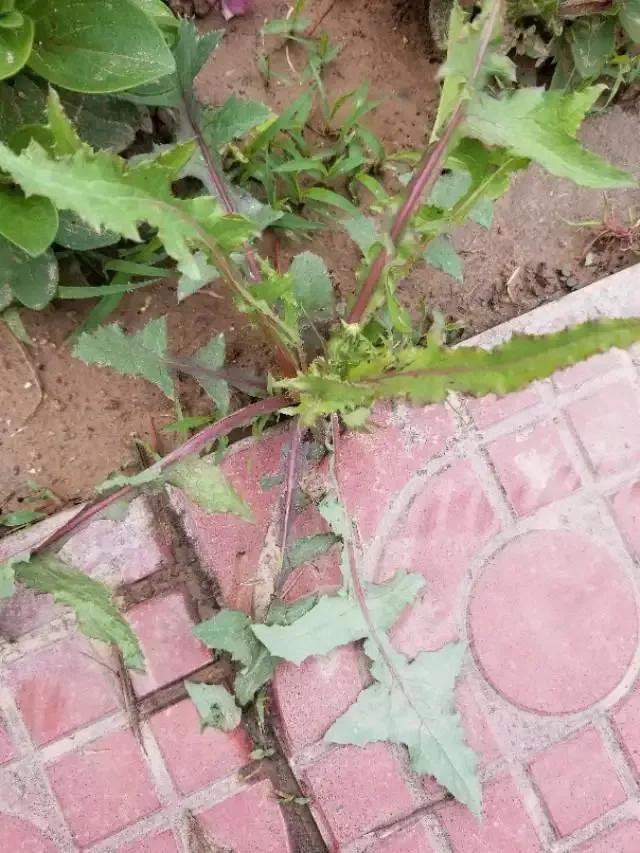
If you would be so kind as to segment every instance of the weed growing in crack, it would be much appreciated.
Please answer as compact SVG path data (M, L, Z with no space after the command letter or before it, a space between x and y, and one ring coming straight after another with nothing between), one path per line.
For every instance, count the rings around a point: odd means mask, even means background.
M230 729L268 682L278 661L299 662L344 644L363 640L373 682L325 735L331 742L361 744L381 740L406 745L416 772L430 774L478 815L482 807L475 755L466 744L452 694L465 649L458 643L408 659L394 648L386 634L425 581L402 571L384 584L367 584L362 578L357 531L345 512L335 469L330 494L319 504L332 536L288 543L302 435L329 421L328 447L335 454L340 441L338 418L350 429L364 428L376 400L402 397L421 404L442 401L450 390L476 396L507 393L611 346L625 347L640 339L640 319L596 321L541 337L517 336L493 350L446 347L443 323L436 317L428 328L416 324L397 296L398 286L416 264L426 261L459 273L448 234L468 218L487 221L493 201L508 189L510 176L535 161L552 173L589 187L632 186L633 178L582 147L575 137L581 121L603 90L596 85L571 93L512 87L514 64L500 50L500 5L492 0L473 21L456 5L451 14L447 57L441 69L442 95L428 150L406 160L405 190L393 194L373 167L377 152L359 122L370 103L364 89L340 105L326 103L315 71L312 75L325 121L344 107L349 114L327 157L308 147L304 135L313 102L308 92L278 118L233 99L215 111L197 104L192 91L193 80L216 39L181 22L175 39L176 70L135 97L169 104L178 111L179 142L140 159L127 161L110 150L96 150L79 136L54 90L47 95L46 146L34 137L25 148L0 143L0 168L25 199L35 197L75 216L93 231L136 242L150 228L153 259L176 262L184 293L195 291L216 275L274 348L278 369L266 382L224 368L224 341L214 337L192 360L179 359L168 352L165 322L156 319L131 336L113 325L81 333L74 348L78 358L152 381L172 398L176 371L190 373L212 398L217 419L135 476L115 475L99 487L100 495L26 553L13 555L0 566L0 596L12 595L15 581L49 593L74 608L86 634L118 645L129 667L144 666L136 638L102 585L63 565L51 549L80 526L122 499L172 483L209 512L233 512L250 521L250 510L226 480L213 457L201 455L236 428L277 417L291 421L282 528L273 543L272 590L255 620L238 611L222 610L195 630L203 643L230 655L236 666L233 693L220 685L186 684L205 724ZM352 301L338 311L326 262L308 251L297 255L287 270L261 256L254 242L261 230L296 215L299 203L332 206L363 255ZM285 604L282 593L293 564L338 542L342 550L342 585L337 594L316 596ZM265 203L248 207L222 167L221 150L249 132L244 148L227 147L232 178L263 187ZM366 209L336 192L330 181L350 177L370 192L374 202ZM173 185L186 174L197 175L211 194L178 197ZM153 275L138 253L133 261L111 261L115 273ZM228 413L231 385L255 401Z

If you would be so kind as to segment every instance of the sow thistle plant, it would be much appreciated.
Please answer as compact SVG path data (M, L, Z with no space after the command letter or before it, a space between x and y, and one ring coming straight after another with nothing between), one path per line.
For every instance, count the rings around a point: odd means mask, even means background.
M128 163L111 151L95 150L78 137L54 91L48 94L46 144L36 137L19 151L0 143L0 168L26 198L46 199L58 210L72 212L86 226L139 241L143 223L186 278L199 278L204 263L231 289L237 305L261 329L274 348L279 369L263 389L242 388L257 400L229 414L229 385L240 381L224 365L224 341L216 337L189 362L189 370L213 399L218 419L133 478L118 475L102 484L99 496L27 553L13 555L0 566L0 595L11 596L16 582L50 594L76 609L80 626L90 636L118 645L129 667L144 666L137 640L102 586L61 563L52 548L89 519L142 490L173 483L208 511L233 512L250 520L250 510L230 486L210 455L200 455L232 430L278 414L294 420L296 434L328 417L334 453L339 441L338 418L351 428L363 427L376 400L402 398L421 404L442 401L451 390L471 395L506 394L611 346L626 347L640 339L640 319L601 320L540 337L518 335L490 352L472 347L448 348L438 322L424 335L396 297L397 284L456 226L507 191L510 176L534 160L551 173L589 187L633 187L634 179L582 147L575 138L579 125L602 91L597 85L574 93L509 88L515 69L500 51L500 16L497 2L489 2L472 21L456 6L451 18L447 59L442 68L442 95L430 146L416 166L403 196L390 196L378 183L372 184L379 217L350 213L342 224L363 253L354 294L345 315L336 318L330 279L324 261L308 251L297 255L286 272L272 267L252 246L257 224L206 196L182 199L171 188L197 153L198 140L188 140L141 160ZM229 654L237 667L232 692L220 685L186 686L206 724L232 728L283 659L297 664L350 642L363 641L373 682L325 734L331 742L359 744L383 740L407 746L415 772L431 775L478 816L481 812L481 792L475 755L465 743L463 728L454 704L454 687L466 649L459 642L409 658L394 649L387 632L424 585L423 577L401 571L384 584L363 581L357 535L341 501L333 457L333 488L318 506L342 550L342 586L335 594L306 598L289 605L275 594L257 622L242 612L223 609L195 630L210 648ZM80 336L74 352L80 359L148 379L173 398L175 372L186 364L168 353L165 321L160 318L129 336L113 325ZM184 56L197 57L203 45L194 34ZM331 329L316 356L319 327Z

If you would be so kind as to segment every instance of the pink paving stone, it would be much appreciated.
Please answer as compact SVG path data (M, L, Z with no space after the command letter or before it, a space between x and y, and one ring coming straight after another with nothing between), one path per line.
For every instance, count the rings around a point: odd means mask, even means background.
M180 853L174 834L169 829L158 834L150 835L133 844L124 846L117 849L116 853Z
M604 388L584 399L574 402L567 407L568 413L596 473L601 474L612 474L640 461L640 400L637 390L629 383L620 382Z
M336 545L327 552L310 561L295 568L288 577L283 589L283 598L289 602L314 593L329 593L334 591L342 584L342 576L340 566L340 548ZM299 538L329 532L329 527L315 504L309 504L292 519L288 541L290 548Z
M198 816L217 844L236 853L292 853L292 847L283 813L277 802L275 793L270 782L266 780L247 788L233 796L215 805Z
M560 835L566 836L603 815L626 800L626 794L598 732L592 728L587 728L571 738L550 747L536 757L530 764L531 775L540 792L555 827Z
M128 826L143 817L157 810L159 803L146 767L141 749L130 731L124 729L96 739L75 752L68 754L47 768L47 774L68 824L78 844L82 846L98 841Z
M0 716L0 766L15 757L15 750L5 720Z
M394 642L401 651L412 655L423 649L436 649L458 636L458 620L465 616L457 613L457 606L471 562L480 546L499 530L498 522L471 463L461 460L439 474L428 479L398 527L391 531L380 564L382 581L401 569L422 573L427 581L423 594L400 618L393 631Z
M73 536L61 551L62 558L91 575L107 582L118 583L130 583L145 577L165 565L174 562L169 545L162 542L154 524L153 516L146 502L146 498L142 496L134 500L130 505L126 518L121 521L99 519Z
M160 748L176 786L182 794L189 794L233 773L251 761L249 754L252 748L249 737L242 726L231 732L225 732L209 727L202 729L198 712L190 700L185 700L156 713L151 719L151 728L158 741Z
M286 751L292 753L319 740L334 721L355 701L363 686L358 653L354 646L343 646L325 656L309 658L299 666L287 663L277 666L273 687L281 731L284 736Z
M473 419L480 429L484 429L500 421L517 414L540 403L541 399L535 388L532 386L524 390L501 397L491 394L476 400L470 399L468 403Z
M545 422L500 438L489 445L487 449L510 503L519 515L524 515L570 494L580 485L580 480L563 446L556 425Z
M58 847L32 824L13 816L0 813L0 850L13 853L57 853Z
M587 844L579 847L576 853L638 853L640 849L640 823L636 820L629 820L618 825L611 831L598 836Z
M366 539L372 536L384 511L413 474L444 448L447 442L454 434L452 417L446 407L436 405L425 408L401 406L395 414L389 406L378 406L374 411L370 432L349 432L341 438L338 467L343 495L350 513L357 522L361 534Z
M54 603L53 598L49 595L37 595L33 591L23 587L18 587L15 593L11 598L0 603L0 635L13 639L16 639L44 625L63 614L64 609Z
M480 707L477 697L478 688L473 685L470 679L463 677L458 680L455 691L456 701L456 707L462 718L466 742L478 754L482 764L486 765L500 758L500 751L486 718Z
M137 694L141 696L184 676L211 662L211 655L204 645L193 635L194 621L188 611L184 591L178 590L140 603L127 612L127 618L138 637L145 659L146 673L131 673L132 683Z
M543 849L511 777L503 777L484 786L483 793L483 820L478 822L468 809L456 802L450 802L436 808L436 812L450 840L453 853L542 853Z
M624 487L611 499L615 515L626 538L636 554L640 557L640 482L636 482Z
M252 509L254 522L250 523L230 514L207 514L178 492L177 509L185 515L185 528L193 540L204 568L217 579L226 606L251 612L253 595L251 581L255 578L256 568L263 545L271 513L279 501L283 486L279 485L266 489L260 485L261 478L283 474L285 466L281 457L287 438L286 433L273 433L228 454L222 465L225 475Z
M623 570L599 541L585 535L561 530L542 530L527 533L511 541L488 562L473 589L469 612L469 626L473 649L485 676L498 691L517 706L548 713L566 713L584 709L606 696L620 681L629 666L637 645L637 616L633 587Z
M433 846L430 844L425 827L421 824L416 824L412 826L394 833L386 838L377 840L372 847L367 850L367 853L435 853Z
M614 722L626 749L638 773L640 774L640 683L637 683L633 691L620 704L614 712L613 717Z
M98 657L91 645L79 636L74 636L22 658L8 669L8 680L13 690L18 707L35 743L40 745L73 731L108 714L119 707L117 687L106 666Z
M611 350L606 353L594 356L569 368L555 373L553 377L554 384L560 391L579 387L587 381L596 378L605 374L610 370L621 367L624 363L624 357L619 350Z
M338 747L307 768L304 773L309 791L313 798L312 809L329 846L344 844L377 827L389 824L413 811L418 805L408 786L401 767L387 744L373 743L363 748L352 746Z

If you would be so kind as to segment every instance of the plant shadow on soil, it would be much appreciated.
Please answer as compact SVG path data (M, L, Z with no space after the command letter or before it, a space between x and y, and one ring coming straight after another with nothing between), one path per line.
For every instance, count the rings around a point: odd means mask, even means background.
M45 394L34 415L29 415L38 399L37 384L15 341L4 327L0 328L0 500L2 510L19 507L31 481L50 488L65 502L86 497L107 474L134 461L133 437L156 443L161 451L169 449L172 439L160 430L174 418L173 407L154 386L76 361L63 342L89 309L87 303L67 302L41 312L21 312L35 344L28 352ZM425 304L462 323L467 337L635 262L635 255L612 251L585 268L584 252L591 235L569 223L601 219L605 208L603 192L579 188L532 168L516 178L509 193L497 204L494 224L489 232L472 223L460 229L453 240L463 258L465 278L463 285L431 268L420 268L402 287L404 299L415 306ZM419 146L434 116L437 103L437 59L429 55L428 38L416 14L399 18L391 0L338 0L321 25L341 48L338 58L325 72L330 97L352 90L368 79L372 96L386 100L365 122L381 137L388 151ZM190 355L216 332L225 332L229 364L263 374L273 366L269 348L231 304L220 285L177 304L175 284L164 284L129 295L111 319L132 332L155 316L168 315L172 351ZM274 83L267 91L255 65L262 47L259 31L263 18L284 15L287 3L263 0L253 16L232 21L220 49L204 68L198 80L199 97L206 103L220 103L230 94L259 99L279 109L298 94L298 86ZM616 106L586 122L581 133L583 143L616 164L640 175L640 138L637 133L638 109L635 104L627 108ZM303 246L324 256L338 291L345 295L352 291L358 255L344 234L324 232ZM640 208L640 190L611 191L607 196L610 211L626 224L630 209ZM207 404L190 381L183 382L181 399L186 412L201 413ZM202 22L205 28L218 28L223 22L217 12ZM309 3L312 19L322 12L326 3ZM283 246L285 256L300 250L300 246Z

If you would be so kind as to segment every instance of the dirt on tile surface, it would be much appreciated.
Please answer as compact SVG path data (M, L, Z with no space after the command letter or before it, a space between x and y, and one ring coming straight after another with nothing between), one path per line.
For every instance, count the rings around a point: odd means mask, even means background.
M0 328L0 509L18 506L33 482L51 488L65 502L88 496L97 482L134 459L132 440L136 435L167 450L172 439L160 430L174 418L172 407L154 387L73 360L63 342L88 309L86 303L63 302L43 312L23 312L25 323L35 343L27 358L5 328ZM405 298L415 304L425 302L464 324L464 335L471 335L636 261L635 255L614 250L593 257L593 264L584 266L584 253L591 236L574 223L601 219L606 205L602 192L583 189L551 177L534 167L517 177L508 195L499 202L490 232L471 224L456 235L455 242L465 261L464 285L432 269L419 269L403 287ZM367 79L373 96L385 100L367 122L381 136L388 151L420 145L434 115L437 102L437 60L430 54L429 41L417 14L399 14L400 3L384 0L315 0L308 5L313 20L332 5L321 25L340 46L340 54L325 76L330 96L349 91ZM167 314L173 351L190 355L215 332L225 332L230 364L248 367L261 374L272 366L268 347L223 294L197 294L178 306L174 284L164 285L128 296L111 319L132 332L153 317ZM230 93L260 99L278 109L299 94L298 86L274 83L267 91L255 65L263 46L259 31L263 18L283 15L288 5L278 0L258 0L254 15L230 22L222 46L199 75L199 97L211 104L221 103ZM633 103L590 118L581 133L585 145L640 175L640 143L637 106ZM317 235L307 247L324 256L340 293L351 292L357 255L347 238L337 232ZM609 192L610 213L626 224L630 209L640 206L639 190ZM206 404L192 385L184 384L185 408L193 413ZM219 13L214 12L201 23L207 29L224 25ZM39 403L38 381L45 396Z

